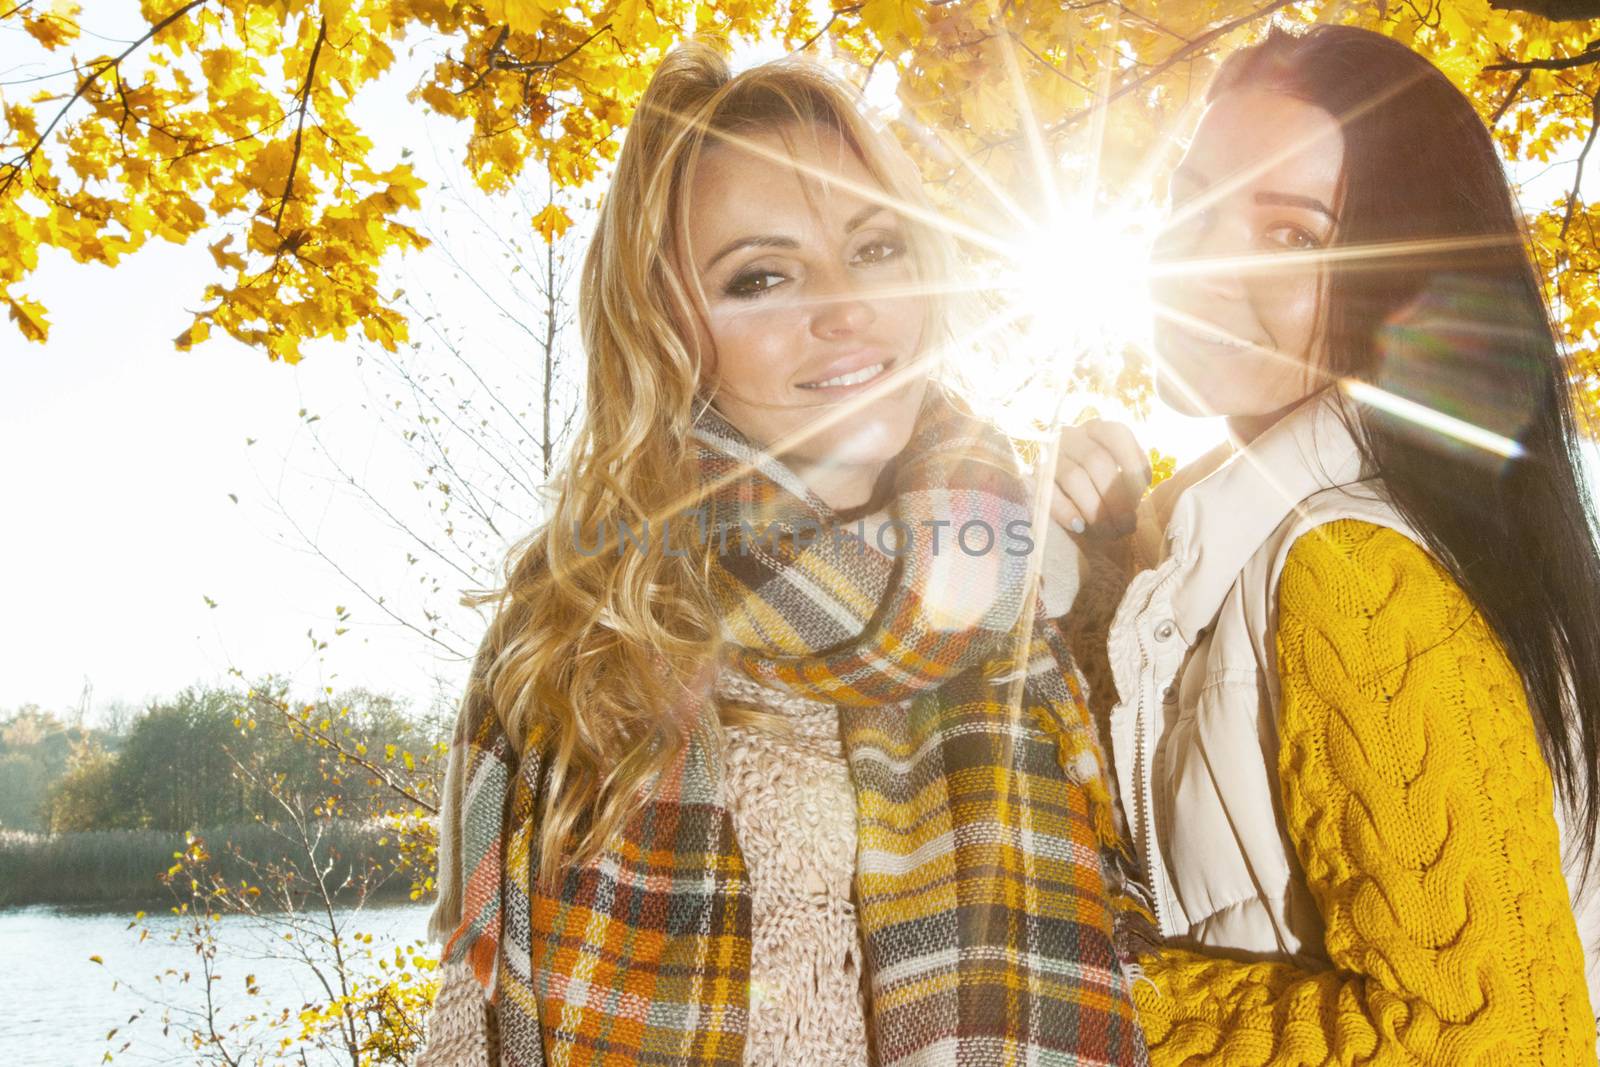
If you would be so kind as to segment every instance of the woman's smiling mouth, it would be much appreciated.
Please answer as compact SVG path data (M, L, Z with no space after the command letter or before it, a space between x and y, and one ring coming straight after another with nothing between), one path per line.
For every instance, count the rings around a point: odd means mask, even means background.
M852 371L813 382L799 383L798 388L817 390L846 389L864 385L878 378L894 364L895 360L889 358Z
M1168 322L1168 327L1185 340L1204 345L1250 351L1257 350L1259 346L1198 320Z

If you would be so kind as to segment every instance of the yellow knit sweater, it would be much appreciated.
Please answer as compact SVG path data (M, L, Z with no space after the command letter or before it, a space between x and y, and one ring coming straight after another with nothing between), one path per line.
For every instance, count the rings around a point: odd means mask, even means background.
M1417 544L1393 531L1350 519L1323 525L1293 545L1280 580L1277 646L1282 687L1280 777L1288 833L1326 925L1325 948L1333 969L1313 972L1278 963L1249 963L1169 949L1148 963L1136 995L1155 1065L1207 1063L1238 1065L1344 1063L1557 1065L1596 1062L1595 1029L1584 978L1584 960L1561 868L1551 782L1517 672L1461 590Z

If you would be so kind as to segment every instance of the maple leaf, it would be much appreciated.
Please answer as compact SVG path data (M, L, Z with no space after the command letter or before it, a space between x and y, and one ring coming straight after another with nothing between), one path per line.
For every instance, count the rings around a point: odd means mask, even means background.
M36 301L20 296L6 298L10 318L28 340L42 342L47 339L50 325L45 316L45 308Z
M541 210L533 219L533 227L549 243L562 236L573 222L564 208L559 205L552 203Z

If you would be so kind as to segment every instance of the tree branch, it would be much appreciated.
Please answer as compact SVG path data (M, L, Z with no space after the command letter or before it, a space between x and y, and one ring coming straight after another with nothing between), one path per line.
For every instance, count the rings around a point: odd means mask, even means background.
M608 22L595 29L592 33L561 55L549 60L511 60L503 48L509 36L509 26L503 26L488 50L485 65L472 83L457 91L455 95L462 95L472 91L480 85L490 72L500 70L526 73L551 70L571 58L601 35L611 30L613 26Z
M1052 63L1024 41L1019 35L1011 31L1006 31L1006 36L1037 62L1046 70L1064 80L1069 84L1084 92L1093 92L1090 88L1072 77Z
M293 188L302 147L307 110L315 72L319 59L322 46L326 39L327 23L324 16L320 22L317 36L313 46L304 83L299 95L295 140L285 187L274 222L274 232L281 232L281 225L287 205L293 194Z
M491 56L491 64L498 69L521 72L548 70L558 66L572 57L603 34L612 30L612 25L608 22L595 29L592 33L564 53L549 60L519 61L506 58L503 51Z
M158 33L193 10L206 4L210 0L190 0L153 25L116 57L108 59L82 80L74 92L63 105L31 146L18 159L0 165L0 170L6 171L0 182L0 196L4 196L18 177L30 164L49 136L78 100L107 72L116 68L134 52L155 37Z
M502 26L487 52L488 61L471 84L461 89L456 91L455 95L462 95L474 91L480 86L491 71L495 69L494 58L501 51L510 31L509 25Z
M1564 70L1600 62L1600 49L1592 48L1576 55L1565 57L1519 61L1509 61L1485 65L1483 69L1487 71L1529 71L1538 70L1551 71Z
M1592 97L1591 126L1583 147L1577 159L1577 171L1567 201L1559 236L1565 241L1579 197L1587 157L1595 143L1597 132L1600 132L1600 91Z
M1229 20L1198 36L1155 65L1147 72L1120 85L1103 99L1087 106L1046 127L1044 133L1051 136L1070 128L1091 115L1098 109L1106 107L1116 100L1137 90L1181 62L1194 58L1217 40L1250 23L1270 15L1296 1L1294 0L1273 0L1260 8ZM1019 140L1019 134L986 146L991 148Z
M1489 0L1491 9L1529 13L1553 21L1586 20L1600 18L1600 0L1519 0Z
M1488 121L1488 125L1492 128L1497 124L1526 85L1531 77L1531 71L1524 69L1520 73L1506 96L1498 106Z
M820 39L824 37L842 15L857 13L861 8L863 4L855 4L832 10L829 20L799 47L798 51L806 51Z

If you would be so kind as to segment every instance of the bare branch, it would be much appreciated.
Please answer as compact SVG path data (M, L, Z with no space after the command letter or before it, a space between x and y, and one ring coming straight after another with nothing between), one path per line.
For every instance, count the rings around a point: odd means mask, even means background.
M1587 157L1595 143L1597 134L1600 130L1600 91L1592 97L1591 125L1582 149L1577 158L1577 171L1567 199L1560 236L1564 241L1570 227L1579 197Z

